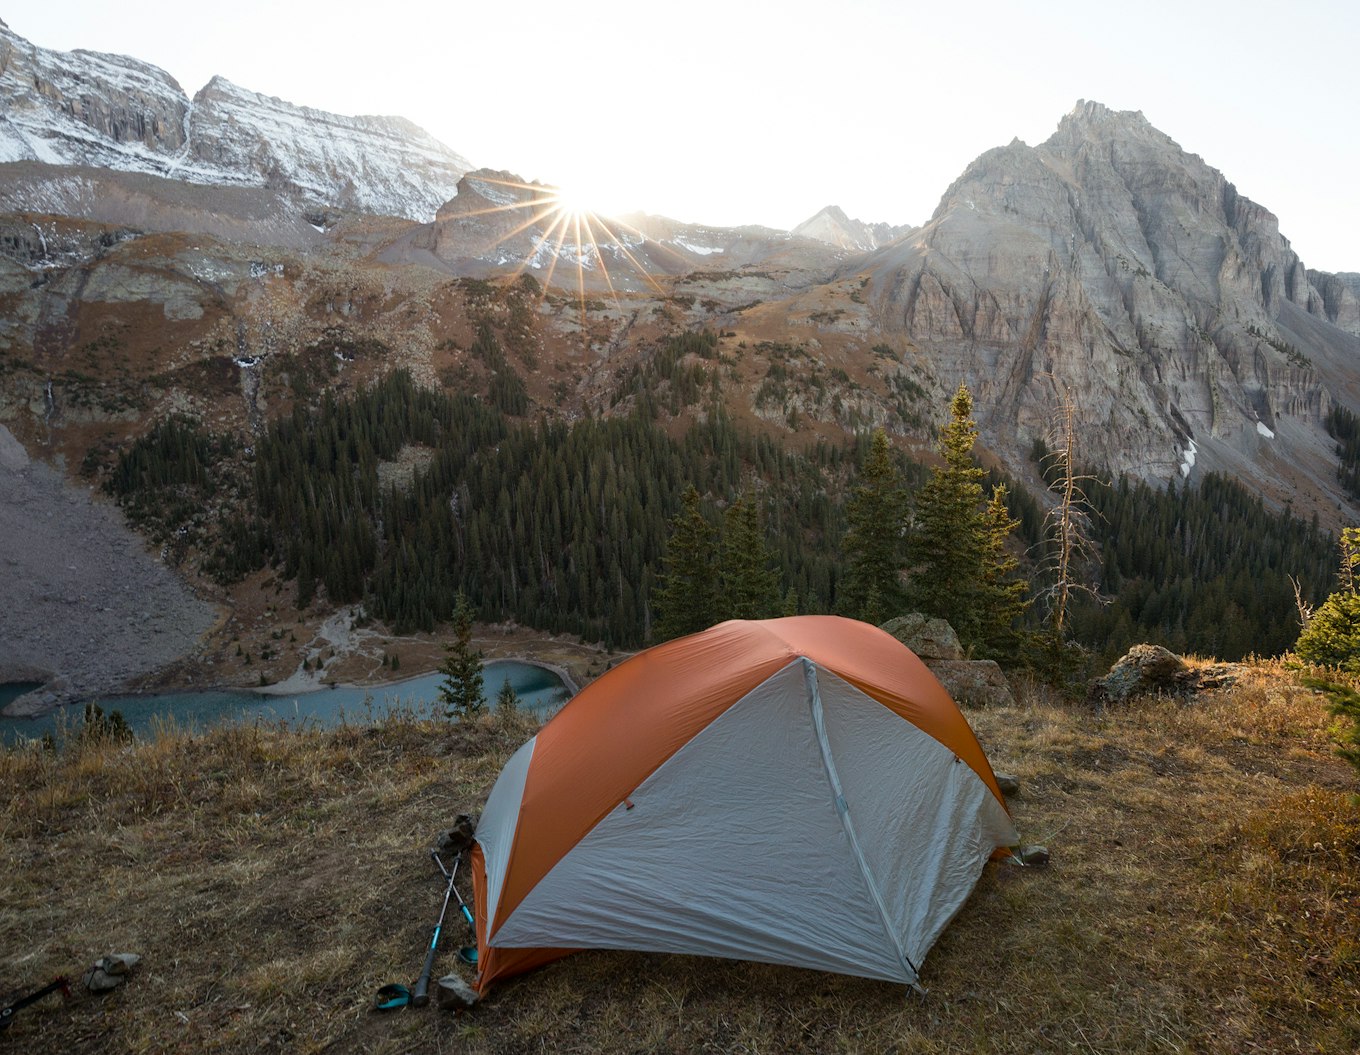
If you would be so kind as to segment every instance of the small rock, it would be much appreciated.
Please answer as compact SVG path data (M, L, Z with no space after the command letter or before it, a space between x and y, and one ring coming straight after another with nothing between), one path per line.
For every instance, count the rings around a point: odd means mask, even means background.
M138 954L128 953L113 953L100 958L83 976L82 981L89 992L96 993L108 992L122 984L132 969L140 963L141 958Z
M103 969L107 973L111 975L124 975L130 971L139 964L141 959L140 955L132 953L114 953L103 957L96 966Z
M112 975L96 965L83 976L82 981L87 990L93 993L100 993L109 991L121 985L125 979L125 975Z
M443 1010L458 1011L473 1007L477 1002L479 996L458 974L454 973L440 978L437 984L436 993L437 1006Z
M1020 791L1020 781L1018 777L1008 774L997 772L993 772L998 786L1003 795L1009 797L1018 795Z
M1016 855L1022 865L1030 867L1043 867L1049 865L1050 855L1047 847L1040 845L1021 846Z
M475 833L475 823L469 815L461 814L456 817L453 827L441 833L437 840L437 849L444 854L462 854L471 848Z

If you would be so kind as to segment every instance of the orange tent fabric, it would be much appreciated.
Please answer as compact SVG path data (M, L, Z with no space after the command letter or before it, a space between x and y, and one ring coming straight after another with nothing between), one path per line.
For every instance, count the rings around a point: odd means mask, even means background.
M479 962L478 985L483 992L495 981L564 955L570 948L500 948L494 943L497 929L564 857L656 771L738 701L794 661L802 659L851 686L939 743L973 771L1004 812L1006 808L989 763L969 725L951 698L920 660L892 636L866 623L830 616L806 616L762 621L734 621L641 652L588 686L537 733L517 804L518 812L495 907L488 905L487 856L479 844L472 855Z

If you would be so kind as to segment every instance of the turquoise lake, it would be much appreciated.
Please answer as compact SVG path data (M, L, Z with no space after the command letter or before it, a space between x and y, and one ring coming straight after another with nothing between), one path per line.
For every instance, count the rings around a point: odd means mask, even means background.
M100 697L94 700L105 712L120 711L136 735L145 736L159 723L170 721L181 727L200 728L233 722L304 723L327 728L345 722L363 725L400 708L424 717L442 713L436 701L443 675L435 673L384 686L364 688L329 688L281 696L242 690L170 693L153 695ZM494 661L484 664L484 689L489 708L507 678L519 697L521 709L548 716L569 699L569 691L555 672L543 667L512 661ZM85 708L76 704L37 718L0 718L0 742L10 744L80 723ZM0 685L0 706L33 686Z

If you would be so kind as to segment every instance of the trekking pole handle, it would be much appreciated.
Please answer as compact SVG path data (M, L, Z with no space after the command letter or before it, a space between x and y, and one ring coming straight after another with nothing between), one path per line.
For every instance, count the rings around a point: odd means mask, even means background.
M428 990L438 941L442 925L442 923L435 926L431 941L419 978L411 995L411 1004L417 1007L424 1006L428 1001Z

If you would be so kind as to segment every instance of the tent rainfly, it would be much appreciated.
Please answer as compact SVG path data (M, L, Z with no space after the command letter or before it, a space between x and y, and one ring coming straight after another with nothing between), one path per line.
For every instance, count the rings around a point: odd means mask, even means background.
M800 966L915 985L926 953L970 894L990 856L1019 841L989 763L957 704L917 657L892 636L868 624L826 615L732 622L643 651L590 684L511 757L498 778L478 825L472 859L480 993L502 979L584 948L641 950L715 956Z

